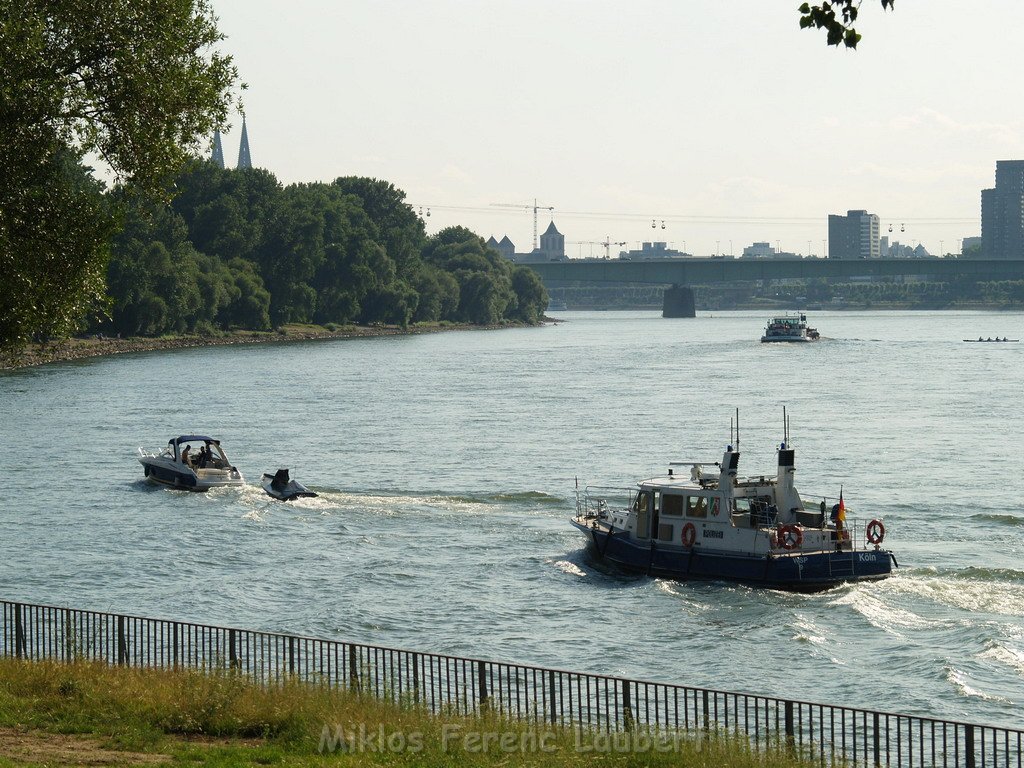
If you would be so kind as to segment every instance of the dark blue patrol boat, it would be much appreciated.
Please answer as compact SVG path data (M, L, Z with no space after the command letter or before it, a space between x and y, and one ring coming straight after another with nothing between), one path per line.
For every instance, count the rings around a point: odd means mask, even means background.
M886 528L879 518L866 522L847 518L842 493L836 504L803 502L794 485L795 452L787 440L779 447L777 476L739 477L738 426L735 449L729 444L720 463L672 462L667 475L638 482L636 490L617 491L589 488L577 495L577 514L570 522L585 535L596 557L653 576L679 580L700 579L725 579L790 590L817 591L847 582L883 579L890 575L896 557L881 546ZM678 475L678 467L690 467L689 477ZM611 498L628 500L617 508Z

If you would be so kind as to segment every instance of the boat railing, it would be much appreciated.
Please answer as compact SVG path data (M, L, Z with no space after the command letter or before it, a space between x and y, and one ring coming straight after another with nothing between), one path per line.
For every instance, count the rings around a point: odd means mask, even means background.
M822 525L818 526L801 524L803 532L820 530L830 533L830 542L838 551L853 552L872 551L877 544L869 540L869 528L876 520L847 516L840 530L826 515ZM775 550L797 552L812 550L820 550L820 546L810 540L808 536L802 535L798 545L787 547L783 545L781 526L777 526L773 529L765 529L776 536ZM884 540L884 529L882 527L883 537L876 543L881 545Z
M581 491L577 490L577 518L601 518L613 510L624 510L629 508L636 493L636 488L624 487L587 486Z

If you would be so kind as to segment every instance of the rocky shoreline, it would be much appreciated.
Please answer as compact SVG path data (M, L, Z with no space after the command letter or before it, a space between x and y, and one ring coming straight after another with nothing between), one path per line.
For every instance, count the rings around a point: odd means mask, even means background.
M399 326L348 326L335 330L319 326L286 326L276 332L239 332L222 336L207 336L187 335L155 338L137 337L126 338L90 337L71 338L57 342L31 345L15 358L0 360L0 370L32 367L50 363L129 353L211 346L219 346L324 339L340 339L422 334L461 330L494 330L506 328L525 327L521 324L511 323L482 326L467 324L434 324L411 326L404 329ZM550 318L544 318L543 325L561 322Z

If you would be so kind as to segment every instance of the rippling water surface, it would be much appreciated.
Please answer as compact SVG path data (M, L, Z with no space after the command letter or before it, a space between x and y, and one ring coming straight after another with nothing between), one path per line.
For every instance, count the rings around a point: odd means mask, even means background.
M0 373L4 498L0 520L0 592L8 598L292 632L907 712L1019 726L1024 698L1024 418L1020 406L1024 344L963 344L962 338L1024 334L1024 315L1003 313L815 313L812 319L827 339L813 346L760 345L761 313L719 313L687 321L639 313L564 313L565 323L549 327L137 354ZM574 509L573 484L624 485L662 471L669 460L719 460L735 407L742 409L742 473L773 473L783 404L790 410L800 487L804 495L843 495L858 518L883 517L901 568L888 581L804 596L721 583L679 583L626 575L594 565L567 519ZM135 448L157 449L173 435L193 430L218 436L251 485L191 495L145 485ZM287 504L270 501L258 486L259 475L281 466L322 496Z

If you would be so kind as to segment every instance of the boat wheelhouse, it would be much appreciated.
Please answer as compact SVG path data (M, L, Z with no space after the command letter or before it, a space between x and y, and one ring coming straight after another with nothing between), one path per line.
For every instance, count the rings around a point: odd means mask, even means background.
M761 343L782 342L792 342L802 343L820 340L820 335L817 330L808 326L806 315L801 312L771 318L766 325L765 331L761 338Z
M629 494L628 506L614 506L615 491L588 488L577 496L577 514L570 522L586 536L595 556L627 569L678 580L721 579L801 591L818 591L846 582L883 579L891 574L895 557L881 546L886 528L880 519L865 521L848 518L842 496L830 507L823 497L819 504L802 500L794 485L795 451L786 441L779 446L777 475L742 477L738 474L739 457L737 434L736 450L728 445L720 463L681 462L671 464L667 475L641 481ZM689 476L677 474L679 468L689 466Z
M151 454L139 449L139 461L143 465L145 477L152 482L183 490L204 491L223 486L242 486L245 481L238 469L231 464L218 440L204 435L183 435L171 439L160 454Z

